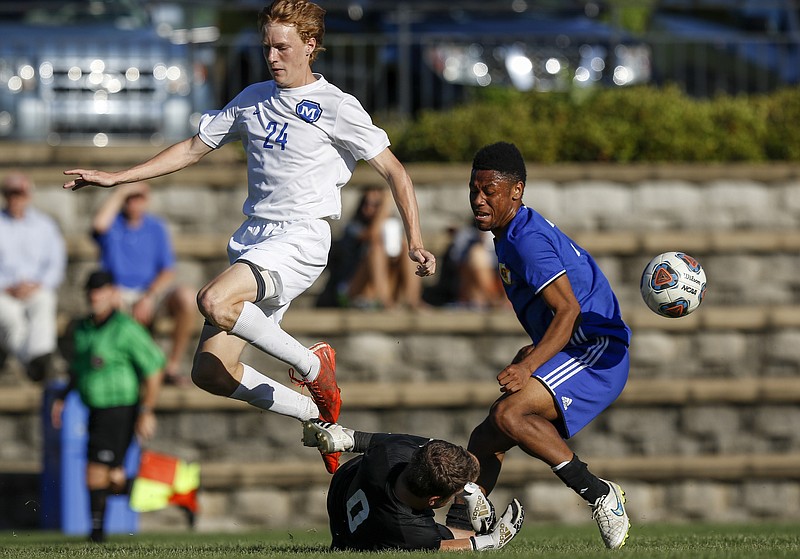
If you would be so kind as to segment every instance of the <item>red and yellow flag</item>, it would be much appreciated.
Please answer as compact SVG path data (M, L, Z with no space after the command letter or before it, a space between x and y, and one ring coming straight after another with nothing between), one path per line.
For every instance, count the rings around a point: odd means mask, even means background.
M196 463L189 463L176 457L147 450L142 450L139 472L133 483L130 496L130 508L135 511L140 512L159 510L165 508L170 504L182 507L193 513L198 511L197 492L200 482L200 466Z

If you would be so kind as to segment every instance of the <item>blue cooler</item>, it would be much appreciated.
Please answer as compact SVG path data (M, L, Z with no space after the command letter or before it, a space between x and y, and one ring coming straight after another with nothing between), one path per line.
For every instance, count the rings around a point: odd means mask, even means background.
M65 403L61 430L54 429L50 421L50 411L52 402L65 385L61 382L48 385L44 393L43 417L44 435L44 460L41 483L42 502L41 515L42 529L59 530L67 534L88 535L91 530L89 496L86 484L86 467L88 410L75 390L68 393ZM128 495L111 495L108 499L105 521L105 531L110 534L117 533L131 534L138 532L138 514L128 507ZM135 437L125 457L124 466L128 477L135 476L139 466L140 448Z

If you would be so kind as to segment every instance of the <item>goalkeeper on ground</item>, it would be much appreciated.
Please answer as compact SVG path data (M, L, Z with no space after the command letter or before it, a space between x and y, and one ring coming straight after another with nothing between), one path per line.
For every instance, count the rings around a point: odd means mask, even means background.
M337 424L313 420L304 422L303 444L318 448L322 453L353 452L362 454L341 466L332 478L327 501L332 539L331 548L337 550L376 550L393 549L416 550L477 550L500 549L516 535L523 522L524 512L520 503L514 498L500 518L496 518L494 508L475 483L479 470L477 459L462 447L445 441L404 434L369 433L347 429ZM457 494L461 494L467 502L474 531L455 530L436 523L433 510L445 506Z

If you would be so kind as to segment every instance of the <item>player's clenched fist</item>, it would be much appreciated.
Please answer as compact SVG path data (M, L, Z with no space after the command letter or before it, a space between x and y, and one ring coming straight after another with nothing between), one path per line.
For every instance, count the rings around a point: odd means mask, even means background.
M409 253L409 257L418 264L417 266L416 275L422 277L433 275L435 273L436 265L435 255L424 249L420 248L418 249L412 249Z

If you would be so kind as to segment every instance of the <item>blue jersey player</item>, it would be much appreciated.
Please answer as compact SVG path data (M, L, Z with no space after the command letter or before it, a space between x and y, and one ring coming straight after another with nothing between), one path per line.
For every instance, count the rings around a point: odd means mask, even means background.
M505 452L515 446L547 463L560 479L588 502L607 548L618 548L625 544L630 524L624 506L624 493L616 483L600 479L571 451L564 440L573 436L611 404L621 393L628 379L630 330L622 320L618 302L607 280L591 256L544 217L522 203L527 173L522 156L513 144L502 142L483 147L475 156L470 181L470 203L477 229L493 232L499 269L506 294L532 343L520 349L513 361L497 375L503 395L494 403L487 418L472 432L468 448L480 461L481 471L478 483L488 495L497 482ZM463 520L463 504L456 504L449 510L448 525L458 526Z

